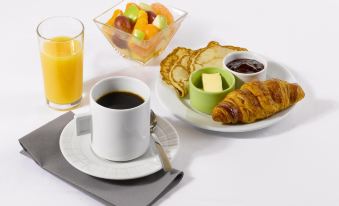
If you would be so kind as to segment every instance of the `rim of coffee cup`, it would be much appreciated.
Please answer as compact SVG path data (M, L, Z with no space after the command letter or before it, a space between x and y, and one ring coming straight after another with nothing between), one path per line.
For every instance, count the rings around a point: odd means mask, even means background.
M139 79L133 77L125 76L115 76L113 77L109 77L102 79L97 82L92 86L90 91L89 96L90 101L93 101L95 105L100 106L98 107L104 108L111 111L122 111L120 112L134 110L142 106L148 102L151 94L149 86L146 83ZM138 82L146 88L147 88L147 94L148 92L147 98L143 97L144 101L143 103L135 107L126 109L118 109L108 108L101 105L97 103L97 100L93 98L93 90L100 84L104 82L113 79L127 79ZM136 95L140 95L140 96L142 95L138 94ZM131 92L130 90L129 92ZM133 93L135 93L134 91Z

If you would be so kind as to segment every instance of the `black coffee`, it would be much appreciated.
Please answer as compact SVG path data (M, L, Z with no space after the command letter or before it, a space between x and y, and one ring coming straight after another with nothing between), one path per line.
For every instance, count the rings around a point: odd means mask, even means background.
M144 99L138 95L130 92L120 91L113 91L101 97L96 102L102 106L113 109L128 109L136 107L140 105L144 102Z

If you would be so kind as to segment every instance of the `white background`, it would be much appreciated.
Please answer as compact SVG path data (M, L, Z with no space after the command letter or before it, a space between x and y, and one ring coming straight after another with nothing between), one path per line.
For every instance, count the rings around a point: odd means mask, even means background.
M306 97L287 118L278 124L266 129L254 132L239 134L212 133L196 129L172 116L158 101L153 94L152 107L157 113L170 121L177 129L181 137L181 148L174 163L175 167L185 172L184 179L177 187L156 203L156 205L182 205L275 206L325 205L330 206L339 205L339 137L338 133L339 101L338 83L339 79L339 0L306 1L236 0L219 1L215 0L199 1L164 0L163 3L184 9L190 13L162 58L177 45L195 48L205 46L211 39L226 44L241 46L263 54L281 63L290 69L306 92ZM46 17L57 15L68 15L80 18L85 23L85 47L84 82L86 94L93 83L104 76L123 74L135 76L145 81L153 88L155 80L159 72L158 60L151 66L143 67L120 58L106 41L91 19L117 2L110 0L8 0L2 0L0 8L0 135L0 205L100 205L100 203L41 169L32 161L20 154L18 139L38 127L62 114L61 112L51 110L45 105L41 71L35 29L37 24ZM79 110L86 110L86 97L83 105Z

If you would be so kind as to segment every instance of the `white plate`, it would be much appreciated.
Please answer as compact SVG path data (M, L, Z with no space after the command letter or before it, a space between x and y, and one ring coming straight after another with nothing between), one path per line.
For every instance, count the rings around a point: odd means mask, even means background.
M249 124L229 125L224 125L218 122L213 121L210 115L205 114L197 111L191 108L189 98L187 97L183 98L179 98L173 88L168 85L164 83L159 74L159 77L156 83L156 93L158 98L163 105L172 113L177 117L191 124L196 127L204 129L213 131L226 132L243 132L252 131L264 128L272 125L278 122L287 116L287 114L295 107L293 106L274 115L269 118ZM288 81L289 82L296 82L294 77L288 70L277 64L272 62L268 62L267 79L276 78Z
M59 143L61 151L66 160L73 166L79 170L89 175L101 178L108 179L120 180L133 179L146 176L154 173L162 169L162 166L154 145L152 140L148 150L145 154L138 158L127 162L116 162L103 159L95 155L90 147L91 139L91 135L89 134L77 136L75 132L75 123L73 119L71 122L66 125L61 134ZM173 159L179 147L179 135L173 126L167 121L159 117L157 120L158 124L155 133L163 146L170 159Z

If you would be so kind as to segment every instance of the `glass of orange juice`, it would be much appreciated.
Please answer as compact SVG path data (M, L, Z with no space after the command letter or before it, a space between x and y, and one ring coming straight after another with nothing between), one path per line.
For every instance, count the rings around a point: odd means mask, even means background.
M84 27L81 21L72 17L50 17L40 23L37 28L39 43L41 62L43 74L45 93L47 103L51 108L59 110L69 110L79 105L82 97L83 79L83 55L84 33Z

